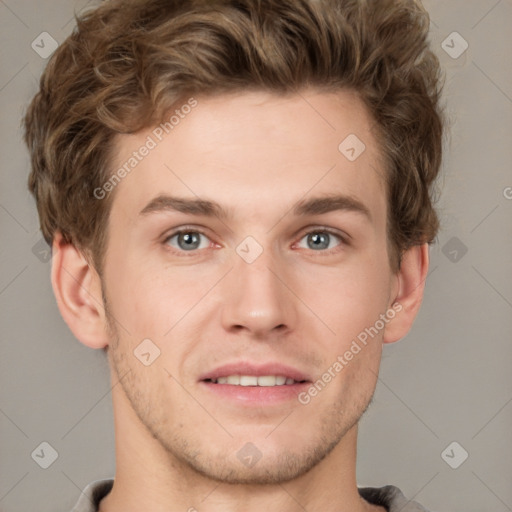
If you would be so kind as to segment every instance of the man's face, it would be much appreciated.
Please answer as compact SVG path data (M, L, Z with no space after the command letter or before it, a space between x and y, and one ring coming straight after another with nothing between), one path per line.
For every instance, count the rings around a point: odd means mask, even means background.
M174 459L213 478L233 482L278 482L303 474L331 452L368 406L375 388L381 353L383 328L375 334L375 324L391 305L396 282L389 265L386 235L386 196L381 165L368 115L353 93L311 93L282 97L257 92L211 98L196 97L198 104L159 142L153 128L135 135L122 135L116 144L116 170L151 138L157 143L118 185L109 221L109 237L103 282L115 335L110 346L111 367L120 378L126 407L132 407L140 421L129 428L147 429ZM195 208L180 212L172 208L170 197L193 201L201 200L219 203L226 216ZM317 208L297 208L313 199L343 195L336 210L317 202ZM354 161L361 147L338 147L352 133L367 147ZM352 341L372 326L374 330L357 352ZM332 376L315 395L310 386L327 372ZM157 346L161 355L146 367L134 353L147 363L155 356ZM282 377L295 378L293 384L282 384ZM350 361L342 356L352 350Z

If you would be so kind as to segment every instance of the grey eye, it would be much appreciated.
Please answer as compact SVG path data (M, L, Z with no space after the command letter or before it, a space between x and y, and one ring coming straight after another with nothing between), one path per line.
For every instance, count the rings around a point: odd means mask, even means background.
M311 249L315 251L323 250L333 248L332 242L338 239L338 246L341 241L341 237L332 233L325 231L314 231L307 234L303 237L301 241L305 239L307 244L307 249Z
M197 250L198 249L208 247L207 241L205 247L201 247L201 236L208 240L206 236L196 231L183 231L174 234L167 239L167 243L173 247L180 250L187 251Z

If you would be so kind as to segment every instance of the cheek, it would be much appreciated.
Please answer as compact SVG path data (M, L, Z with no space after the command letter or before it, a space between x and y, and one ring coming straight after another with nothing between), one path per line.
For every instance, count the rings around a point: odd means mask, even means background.
M301 282L301 296L315 314L327 324L339 339L345 342L351 339L361 331L375 323L381 313L385 312L389 290L389 278L384 269L375 263L370 265L355 265L335 271L319 272Z
M207 295L208 291L218 280L218 276L212 273L200 275L195 271L184 267L174 268L154 268L150 265L143 266L135 265L134 267L117 268L117 281L112 287L111 301L115 304L115 309L118 320L124 324L132 336L137 339L150 338L157 344L165 344L182 325L195 324L194 316L201 314L201 299Z

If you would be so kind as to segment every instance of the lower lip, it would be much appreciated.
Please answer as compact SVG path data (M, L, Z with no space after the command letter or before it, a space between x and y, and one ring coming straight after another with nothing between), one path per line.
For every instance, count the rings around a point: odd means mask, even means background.
M292 385L270 386L244 386L224 384L218 384L210 382L201 381L201 385L205 386L208 391L221 398L235 401L249 405L270 405L291 400L298 400L299 393L306 390L310 386L309 382L290 384Z

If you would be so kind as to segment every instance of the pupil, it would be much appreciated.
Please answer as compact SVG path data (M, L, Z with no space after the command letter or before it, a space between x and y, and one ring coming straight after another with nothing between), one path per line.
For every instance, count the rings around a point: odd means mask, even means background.
M329 243L329 238L328 234L322 233L315 233L311 235L310 236L310 240L313 241L313 248L322 248L324 249L328 247Z
M196 249L199 244L199 237L197 233L193 233L189 232L190 233L182 233L179 238L181 242L182 241L185 242L184 247L187 249Z

